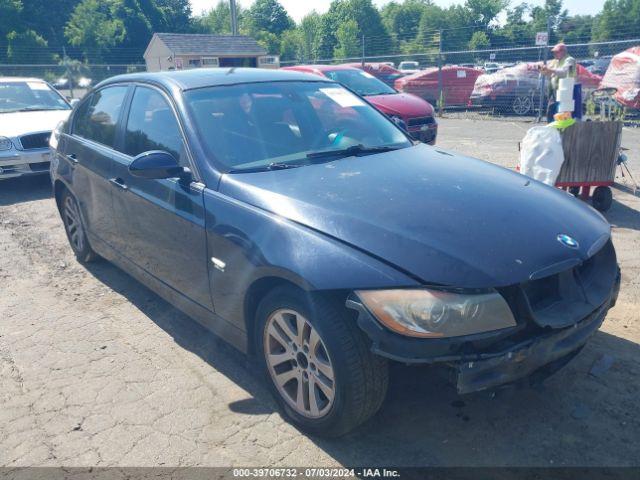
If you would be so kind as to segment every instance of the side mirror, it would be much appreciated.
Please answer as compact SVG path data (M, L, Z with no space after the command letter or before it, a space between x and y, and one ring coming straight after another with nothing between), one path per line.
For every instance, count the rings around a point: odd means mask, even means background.
M182 178L189 173L189 170L179 165L176 159L170 153L163 151L156 150L144 152L136 156L128 168L132 176L149 179L153 179Z

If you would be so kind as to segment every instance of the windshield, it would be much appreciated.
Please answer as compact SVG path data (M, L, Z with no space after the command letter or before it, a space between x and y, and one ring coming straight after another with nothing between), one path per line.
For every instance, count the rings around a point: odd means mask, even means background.
M62 96L51 88L45 82L39 81L11 81L7 82L0 82L0 113L6 113L22 111L65 110L71 109L69 105Z
M398 93L387 85L367 72L360 70L354 69L352 70L336 70L322 72L329 78L346 86L360 95L368 96Z
M324 82L273 82L211 87L187 91L185 97L189 112L195 122L197 131L209 156L215 160L219 168L229 173L293 167L328 161L352 155L374 153L387 149L403 148L412 145L406 135L382 114L355 95L337 84Z

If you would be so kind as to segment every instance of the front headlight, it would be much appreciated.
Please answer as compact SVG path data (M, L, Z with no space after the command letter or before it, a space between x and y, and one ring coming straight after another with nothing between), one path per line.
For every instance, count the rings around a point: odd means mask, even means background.
M9 150L13 148L13 145L10 139L6 137L0 136L0 151L4 151Z
M449 291L432 289L394 289L392 290L363 290L355 292L370 312L382 323L394 332L407 336L431 338L454 337L493 331L515 326L516 322L510 309L503 297L495 291L483 293L458 293Z

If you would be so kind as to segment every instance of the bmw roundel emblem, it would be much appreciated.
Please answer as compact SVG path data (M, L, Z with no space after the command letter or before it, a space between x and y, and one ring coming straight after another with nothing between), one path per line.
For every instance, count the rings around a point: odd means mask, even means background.
M565 246L570 248L577 249L579 246L579 242L570 236L565 234L560 234L556 237L558 241Z

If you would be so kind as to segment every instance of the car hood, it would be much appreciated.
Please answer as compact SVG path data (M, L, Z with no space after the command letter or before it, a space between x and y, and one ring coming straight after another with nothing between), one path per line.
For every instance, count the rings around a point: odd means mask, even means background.
M9 137L15 137L30 133L48 131L52 131L60 121L66 120L72 110L52 110L50 111L16 112L12 113L0 113L0 131L1 135Z
M414 95L405 93L398 93L394 94L376 95L366 97L368 101L385 114L398 115L410 118L416 117L433 116L434 111L432 105L426 101Z
M426 283L474 288L507 286L567 269L592 255L610 237L610 225L595 210L564 192L498 166L424 145L381 154L347 158L323 164L277 171L224 175L219 189L222 193L308 227L367 253ZM567 247L557 239L560 234L569 235L579 242L579 248Z

